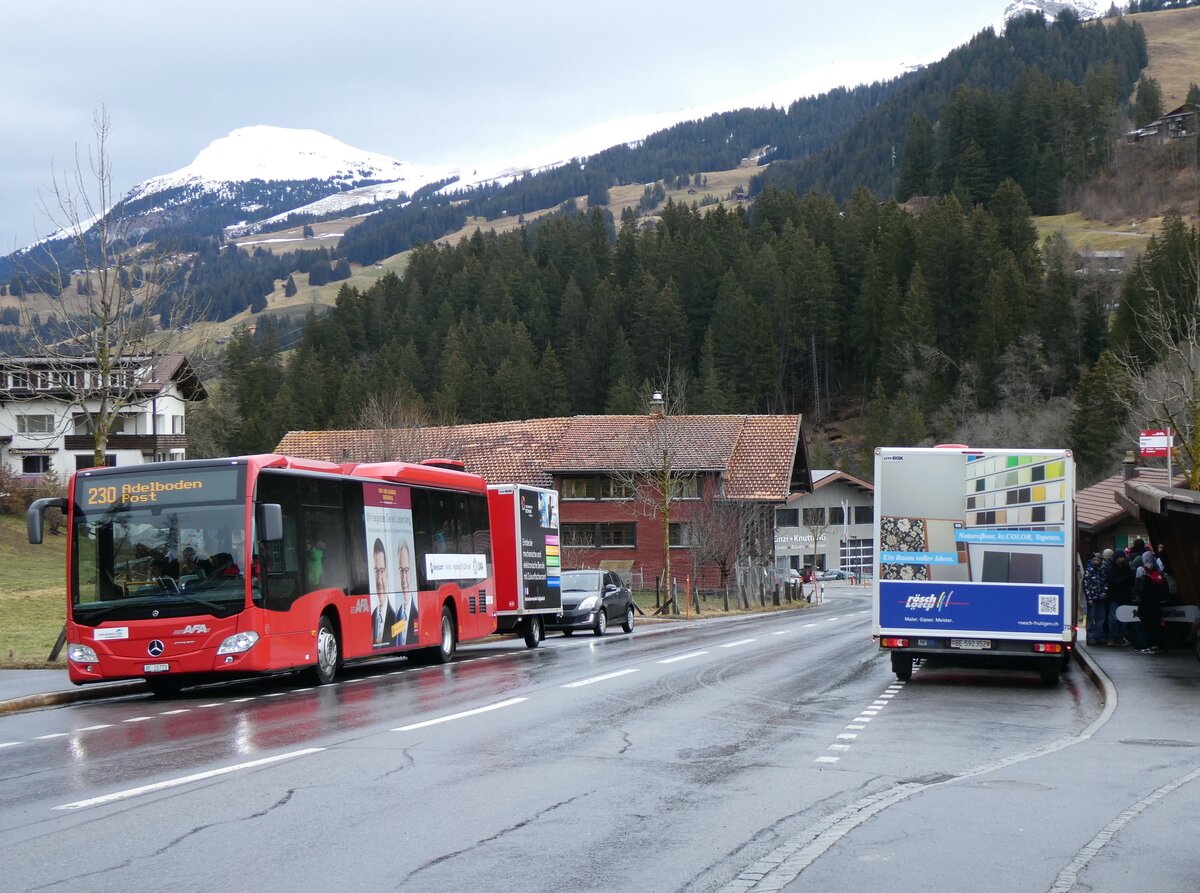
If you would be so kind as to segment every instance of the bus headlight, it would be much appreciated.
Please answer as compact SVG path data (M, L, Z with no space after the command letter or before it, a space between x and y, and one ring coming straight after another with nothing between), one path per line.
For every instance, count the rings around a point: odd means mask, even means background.
M223 641L218 649L217 655L244 653L249 650L259 639L258 633L251 631L237 633L228 637Z
M69 660L78 663L98 663L98 658L96 652L90 647L85 645L72 643L68 645L67 653Z

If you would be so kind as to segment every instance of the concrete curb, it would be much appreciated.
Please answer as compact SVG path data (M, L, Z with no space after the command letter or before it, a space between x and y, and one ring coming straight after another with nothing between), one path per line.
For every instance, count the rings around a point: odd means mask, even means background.
M150 692L143 681L134 681L30 695L0 702L0 715L6 715L39 708L56 706L83 701L137 694L146 694Z
M1115 687L1110 679L1099 666L1084 646L1078 644L1073 650L1074 658L1085 674L1101 693L1106 706L1115 706L1117 697Z

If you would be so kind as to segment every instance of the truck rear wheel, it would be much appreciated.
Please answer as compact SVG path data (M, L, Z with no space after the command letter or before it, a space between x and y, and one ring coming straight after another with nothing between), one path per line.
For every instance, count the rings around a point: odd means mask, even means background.
M911 679L913 668L913 658L911 654L892 652L891 657L891 661L892 669L898 680L906 682Z
M543 617L535 615L527 617L523 625L523 637L526 645L530 648L537 648L544 637Z

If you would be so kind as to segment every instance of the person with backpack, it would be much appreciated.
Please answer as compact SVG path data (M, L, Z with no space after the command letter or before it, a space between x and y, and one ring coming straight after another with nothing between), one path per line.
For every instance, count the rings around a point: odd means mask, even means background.
M1167 586L1166 581L1152 551L1148 549L1142 554L1142 562L1136 573L1134 592L1137 600L1139 619L1142 625L1147 646L1138 653L1155 654L1165 654L1167 650L1162 618L1162 605L1167 597Z

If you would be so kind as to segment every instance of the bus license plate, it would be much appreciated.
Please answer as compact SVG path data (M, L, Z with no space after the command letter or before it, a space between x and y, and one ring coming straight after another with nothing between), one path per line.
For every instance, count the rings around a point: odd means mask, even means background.
M170 663L158 663L154 664L145 664L143 667L143 673L160 673L169 671L170 667Z
M972 639L951 639L950 644L951 648L971 650L986 650L991 648L991 640Z

